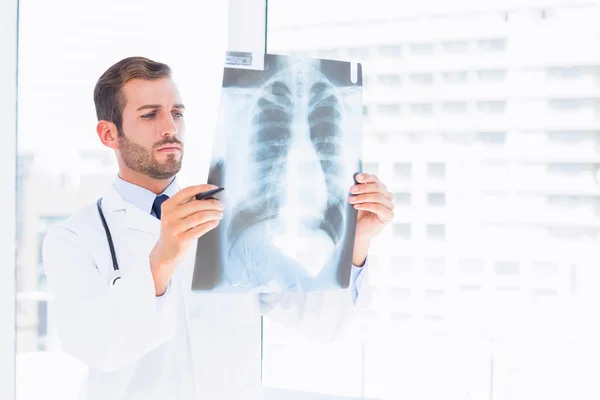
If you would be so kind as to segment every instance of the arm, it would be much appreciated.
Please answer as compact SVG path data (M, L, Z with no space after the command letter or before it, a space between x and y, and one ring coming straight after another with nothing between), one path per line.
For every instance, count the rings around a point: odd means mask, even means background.
M394 211L393 196L376 176L364 173L357 175L357 184L350 188L352 195L348 200L358 212L353 257L351 283L348 289L339 291L285 293L281 294L263 295L260 299L261 310L263 314L283 325L297 330L305 334L331 340L347 326L358 309L364 308L370 303L372 291L368 279L368 266L367 256L371 242L394 217Z
M92 256L86 249L86 244L72 231L62 226L57 226L50 230L44 241L43 248L43 256L44 266L47 271L49 289L53 296L57 311L57 328L65 351L95 369L106 371L116 370L134 362L173 336L177 328L176 311L178 298L169 290L160 298L156 298L154 284L149 268L135 268L140 273L130 273L123 276L112 285L100 273Z
M293 329L307 336L328 341L335 339L348 325L352 320L357 312L367 307L371 299L371 288L368 277L368 260L361 269L353 264L349 288L342 290L338 290L307 292L266 293L259 296L261 310L262 314L283 326Z

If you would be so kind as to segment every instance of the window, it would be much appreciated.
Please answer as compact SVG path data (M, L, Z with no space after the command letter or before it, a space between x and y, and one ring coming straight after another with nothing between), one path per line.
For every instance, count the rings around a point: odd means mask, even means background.
M498 69L491 69L487 70L481 70L477 71L477 75L480 82L485 82L494 83L503 82L506 80L507 72L506 70Z
M349 58L358 61L363 61L369 58L369 54L370 50L369 48L349 48L347 51Z
M469 103L465 102L455 101L457 102L447 102L443 103L443 111L449 114L466 114L468 111L468 104Z
M506 132L478 132L478 140L482 143L490 145L500 145L505 143L506 139Z
M427 176L429 179L436 180L442 180L446 178L446 165L443 163L428 163L427 166Z
M453 41L451 42L447 42L443 43L443 48L446 53L451 54L464 54L468 52L469 48L469 43L466 41Z
M481 40L477 41L477 45L480 50L487 52L491 52L496 53L505 51L507 47L507 39L503 38L498 38L496 39L491 39Z
M407 207L411 206L412 202L412 198L411 193L407 192L396 192L394 195L394 201L397 206L402 206Z
M585 107L591 106L592 102L585 99L553 99L548 101L548 106L552 111L565 112L569 112L578 111Z
M385 74L379 76L379 84L383 86L400 86L401 84L401 76L398 74Z
M431 225L427 225L426 233L429 240L437 241L441 241L445 240L446 236L446 229L445 225L439 224L429 224Z
M412 83L419 85L431 85L433 82L433 74L431 73L414 73L409 75L409 78Z
M519 273L519 263L515 261L496 261L495 266L495 273L498 275L518 275Z
M419 115L429 115L433 114L433 104L429 103L418 103L416 104L410 104L409 108L412 114Z
M597 185L593 184L600 163L595 161L600 142L586 135L549 134L545 132L593 131L599 114L600 73L585 70L581 55L593 52L595 37L575 34L595 31L597 23L589 9L575 13L572 6L558 1L546 15L556 15L552 21L540 19L541 8L471 1L476 7L449 1L432 12L422 5L396 12L391 2L361 8L340 0L296 1L268 0L268 52L284 54L302 49L306 54L341 60L367 60L363 133L375 145L364 147L365 168L380 171L400 208L390 226L373 242L374 302L331 344L306 339L292 331L278 331L274 322L264 318L264 383L299 392L308 400L354 399L527 398L569 397L575 387L579 393L597 392L593 379L581 379L587 362L568 362L574 355L586 355L586 346L572 327L578 326L582 315L593 315L594 303L573 300L594 297L593 279L580 283L596 266L592 257L583 256L596 253L600 217L574 197L596 197ZM549 99L521 102L521 98L542 95L548 91L560 100L590 99L580 103L550 103ZM531 191L539 198L539 211L556 207L564 213L527 213ZM523 224L536 232L535 239L519 242L513 232ZM535 67L508 65L512 56L518 63L532 64L520 55L532 55ZM556 72L545 82L548 68L565 68ZM535 141L521 133L538 131ZM486 233L493 232L499 240L487 240ZM492 201L486 193L503 193ZM541 303L554 305L539 313ZM572 278L567 274L576 267L579 274ZM391 370L381 360L391 360L394 366ZM553 263L545 269L533 263ZM547 359L559 360L549 369ZM521 159L538 161L529 166ZM272 398L302 397L289 394ZM442 137L449 145L438 146Z
M430 43L415 43L417 44L412 44L409 46L412 54L419 55L428 55L433 54L434 50L434 45Z
M427 204L432 207L444 207L446 204L446 197L445 193L428 193L427 196Z
M460 83L466 83L468 80L468 72L466 71L451 71L449 72L443 72L442 74L442 78L445 83L455 84Z
M394 177L395 179L404 180L410 180L412 177L412 165L409 163L394 163Z
M505 112L506 106L506 101L480 101L476 103L479 111L485 114L500 114Z
M379 164L374 162L365 162L363 167L364 171L364 172L377 175L379 174Z
M379 54L384 57L398 57L402 55L402 47L398 45L394 46L395 45L387 45L385 46L380 46L379 49Z
M395 223L393 226L393 232L394 236L398 239L405 240L410 240L411 238L411 226L410 224L400 223Z
M378 112L383 115L388 116L398 116L400 113L400 105L396 104L380 104L382 105L378 105Z

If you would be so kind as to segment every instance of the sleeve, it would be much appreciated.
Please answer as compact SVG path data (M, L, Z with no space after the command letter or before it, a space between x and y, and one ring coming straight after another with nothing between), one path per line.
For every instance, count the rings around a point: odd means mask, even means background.
M350 323L358 311L368 306L371 300L371 289L368 277L368 262L362 267L352 266L350 285L347 289L309 292L264 293L260 295L260 305L262 314L266 317L281 325L295 330L307 336L326 341L330 341L336 338Z
M100 273L92 256L78 235L64 226L55 226L46 236L43 245L43 261L48 279L48 286L55 303L57 329L64 351L97 370L108 371L120 369L138 360L173 336L177 327L176 300L171 285L160 298L156 298L150 268L134 268L140 272L124 275L111 283Z

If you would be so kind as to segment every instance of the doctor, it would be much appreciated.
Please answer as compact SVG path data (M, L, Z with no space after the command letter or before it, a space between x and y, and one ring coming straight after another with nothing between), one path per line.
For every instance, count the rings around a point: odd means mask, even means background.
M191 292L190 287L197 239L217 226L223 216L221 204L216 200L192 200L196 194L211 189L211 184L179 188L176 176L182 164L185 108L167 65L139 57L132 57L120 61L108 69L96 83L94 98L98 120L97 133L102 144L115 150L120 172L99 203L84 208L50 230L43 243L43 261L47 272L49 289L55 298L58 332L65 351L89 366L89 372L81 399L141 400L164 399L258 400L262 398L261 377L261 314L305 334L330 340L346 325L354 312L368 303L370 297L366 261L370 241L393 219L392 196L376 176L364 174L349 199L359 211L350 287L346 290L308 293L258 294L220 294ZM98 206L109 230L114 248L110 247Z

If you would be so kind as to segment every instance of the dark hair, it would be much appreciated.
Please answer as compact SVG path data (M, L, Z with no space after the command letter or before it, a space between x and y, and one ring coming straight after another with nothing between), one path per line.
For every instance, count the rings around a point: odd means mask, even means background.
M125 107L127 101L122 90L125 84L131 80L136 79L140 79L153 80L165 77L171 78L171 70L168 65L142 57L130 57L122 60L113 65L100 77L95 86L94 91L94 101L98 120L104 120L112 122L116 125L119 135L122 135L122 113Z

